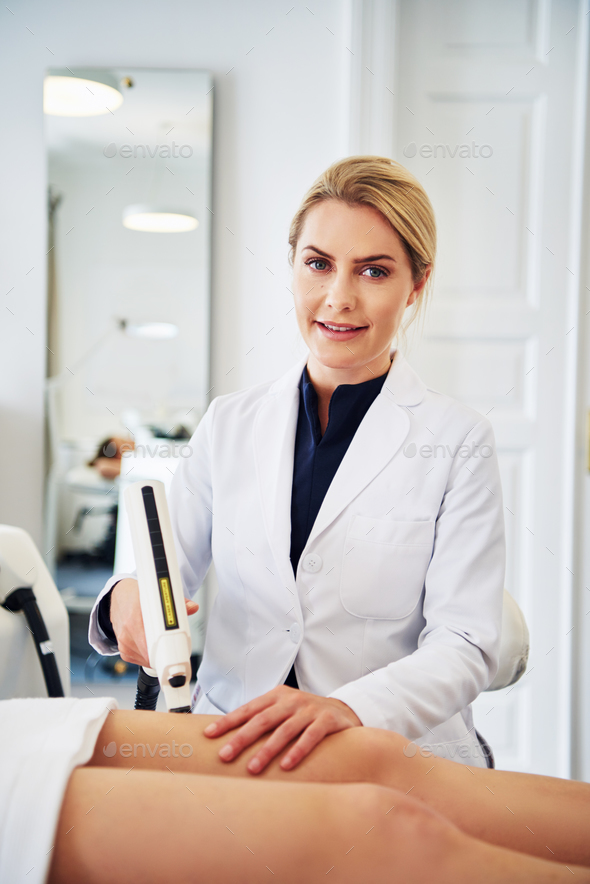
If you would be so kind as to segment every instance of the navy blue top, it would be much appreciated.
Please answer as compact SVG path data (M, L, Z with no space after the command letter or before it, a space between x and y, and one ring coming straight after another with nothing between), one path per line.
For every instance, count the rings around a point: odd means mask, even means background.
M318 411L318 397L305 367L299 384L300 398L295 444L291 507L291 538L290 557L295 575L301 553L304 548L324 498L338 468L361 422L384 384L387 373L359 384L347 384L338 386L332 394L329 405L329 418L325 433L322 437Z
M338 386L331 395L326 431L322 437L318 411L318 397L305 367L299 384L300 398L295 444L291 507L291 539L290 556L293 570L296 575L299 560L328 489L353 438L368 410L381 390L388 373L359 384ZM291 687L298 688L293 666L284 683Z

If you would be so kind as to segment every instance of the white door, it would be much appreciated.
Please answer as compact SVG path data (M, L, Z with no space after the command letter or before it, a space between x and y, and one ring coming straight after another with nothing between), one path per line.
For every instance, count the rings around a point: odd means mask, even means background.
M580 203L582 190L583 113L588 15L577 0L401 0L397 4L378 1L352 4L350 152L387 153L407 166L422 181L434 204L439 230L439 249L433 302L423 337L409 348L408 359L429 385L471 405L493 421L502 471L508 551L506 586L521 605L530 627L532 648L528 672L515 688L482 695L475 704L476 725L494 748L498 767L563 776L570 774L573 539L574 445L578 319Z

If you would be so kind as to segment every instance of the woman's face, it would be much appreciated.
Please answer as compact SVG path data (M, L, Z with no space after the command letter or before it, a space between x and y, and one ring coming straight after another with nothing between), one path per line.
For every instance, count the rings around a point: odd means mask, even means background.
M294 257L293 291L298 325L310 352L308 366L324 372L331 369L347 370L347 383L370 379L367 367L374 375L384 373L389 365L390 346L402 320L405 309L414 302L425 284L428 275L417 285L413 281L410 261L397 234L379 211L367 206L350 206L336 199L321 201L307 213Z

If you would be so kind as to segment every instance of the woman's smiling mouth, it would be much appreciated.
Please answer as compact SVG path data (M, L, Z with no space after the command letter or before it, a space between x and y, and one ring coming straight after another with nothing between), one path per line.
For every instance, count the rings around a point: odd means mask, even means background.
M331 340L348 341L362 333L369 326L358 326L346 324L327 322L316 320L315 324L323 335Z

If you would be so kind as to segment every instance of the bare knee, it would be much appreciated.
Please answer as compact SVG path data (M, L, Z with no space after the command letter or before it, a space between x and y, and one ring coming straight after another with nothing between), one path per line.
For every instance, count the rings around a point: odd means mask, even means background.
M426 805L405 795L401 791L385 786L368 782L359 782L330 787L339 792L336 804L340 812L360 822L369 822L380 827L393 825L396 830L403 830L404 834L416 841L424 835L433 834L441 828L447 825L446 821Z
M423 851L427 847L434 851L447 845L451 835L458 831L443 817L424 803L411 797L396 789L372 784L357 784L353 787L357 791L348 798L354 804L363 819L372 820L377 829L386 839L389 844L395 842L410 851Z
M403 755L403 751L410 741L399 733L379 728L374 728L364 727L355 729L354 732L358 734L364 748L368 751L389 759L394 760L397 755Z
M409 741L399 734L384 729L361 727L345 731L351 759L364 780L382 785L395 786L395 772L400 762L404 757L404 749Z
M370 783L354 783L330 788L338 790L333 806L338 815L342 830L346 830L352 844L359 851L370 851L374 864L374 871L383 870L384 880L390 880L392 862L401 874L416 882L432 880L432 875L441 872L441 880L446 880L442 873L453 861L461 847L462 834L446 820L426 805L394 789ZM374 880L381 880L377 874Z

